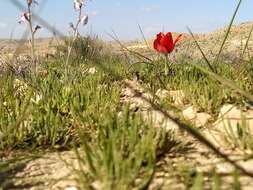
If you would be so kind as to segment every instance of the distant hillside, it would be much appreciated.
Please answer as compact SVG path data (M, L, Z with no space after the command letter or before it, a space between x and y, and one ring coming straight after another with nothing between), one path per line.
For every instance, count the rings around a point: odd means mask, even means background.
M230 32L229 37L224 47L222 54L222 56L227 58L231 60L232 62L236 60L242 51L245 45L251 29L253 26L253 22L248 22L237 25L233 25ZM227 30L227 26L223 28L209 33L203 34L195 34L195 37L203 50L208 57L214 57L218 52L224 38L225 34ZM185 54L193 58L200 58L201 55L192 38L189 34L183 34L183 37L180 43L178 44L176 53L173 52L174 55L179 54ZM129 49L139 50L143 52L147 49L146 45L142 43L137 44L133 44L127 47L131 48ZM247 52L253 52L253 35L248 44ZM153 39L147 41L152 50ZM179 34L177 33L173 33L173 37Z
M246 22L248 23L244 23L237 25L232 26L229 36L225 44L222 55L224 56L228 56L228 58L235 58L241 54L244 48L248 38L251 30L253 26L253 22ZM217 54L224 39L227 29L227 27L209 33L200 35L196 35L196 38L199 43L207 55L210 56ZM200 54L193 42L193 39L187 35L185 39L184 39L179 47L179 52L180 50L184 51L185 48L193 54L193 56L199 56ZM249 39L247 51L252 53L253 47L253 36Z
M30 51L30 44L26 41L28 40L16 40L0 39L0 52L1 54L12 53L17 50L17 52L15 53L22 54L28 54ZM40 38L35 40L37 41L35 42L37 51L41 52L40 53L40 54L44 54L52 52L54 49L54 45L55 47L58 43L62 43L55 39L49 38Z
M242 51L245 45L251 29L253 26L253 22L247 22L238 25L234 25L231 30L229 37L224 47L224 51L222 52L222 56L229 59L234 63ZM195 34L195 36L200 45L203 49L205 53L208 57L214 57L217 53L224 38L227 28L227 27L208 33L204 34ZM190 57L195 58L200 58L201 55L194 42L192 38L189 34L185 33L181 41L177 46L177 51L173 52L173 55L184 54ZM18 46L19 48L18 53L25 54L29 53L29 44L23 41L11 40L0 40L0 53L9 53L14 51ZM153 56L155 52L152 47L153 39L149 39L148 42L149 49L146 44L146 43L134 41L128 42L121 42L130 49L143 53L149 56ZM47 38L42 39L36 39L36 48L40 53L41 55L53 52L55 44L57 46L58 41ZM112 51L120 52L120 45L116 42L108 42L112 47ZM253 52L253 37L251 37L248 46L247 52ZM173 37L179 34L177 33L173 33Z

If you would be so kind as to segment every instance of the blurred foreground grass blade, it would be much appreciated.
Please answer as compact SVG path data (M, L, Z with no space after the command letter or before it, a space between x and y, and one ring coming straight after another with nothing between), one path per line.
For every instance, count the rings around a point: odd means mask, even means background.
M246 42L246 43L243 50L241 58L242 56L243 58L243 54L244 55L246 51L251 37L253 30L253 24L252 26L247 39Z
M214 59L214 64L212 65L216 65L218 63L220 55L221 55L222 51L227 40L230 32L231 30L232 24L233 26L234 21L239 9L242 2L242 0L239 0L238 4L237 5L236 9L233 15L227 30L223 41L221 45L220 49L217 55L215 61Z
M233 172L233 181L234 179L232 186L233 184L233 189L236 190L242 190L241 184L239 179L240 177L240 171L236 170Z
M218 175L216 171L213 172L212 181L212 190L221 190L221 179L219 175Z
M130 53L131 53L136 56L140 58L142 58L146 60L146 61L153 62L153 60L147 57L136 51L131 50L125 46L125 45L120 42L120 41L116 36L115 32L113 32L114 34L114 36L108 33L108 35L120 45L123 51L124 50Z
M53 33L54 33L59 36L63 38L64 38L65 35L59 30L58 30L54 27L50 25L47 21L43 19L39 16L38 15L33 13L33 15L37 22L47 29L48 30ZM11 0L11 1L18 9L22 11L26 9L25 8L18 0ZM43 2L45 3L46 1L44 0Z
M253 29L253 24L250 30L249 33L249 35L248 36L242 52L240 56L240 59L243 60L244 60L244 55L248 49L248 59L250 63L251 57L251 56L249 52L249 48L248 46L252 35ZM242 67L238 69L238 75L242 75L246 72L248 68L245 68L243 65Z
M193 33L190 28L187 28L193 39L197 47L200 51L202 55L208 66L211 70L212 71L216 73L217 73L216 69L215 69L205 55L205 54L201 48Z
M193 187L190 189L195 190L203 190L204 188L204 177L202 173L198 173L194 181Z
M151 49L146 38L144 33L139 23L138 26L138 27L141 33L143 39L145 43L145 44L150 51Z
M249 93L242 89L238 86L232 81L228 79L226 79L215 73L211 72L204 68L196 64L192 63L191 63L193 66L200 70L204 73L210 76L210 78L219 82L223 85L228 87L232 89L238 93L245 97L251 101L253 101L253 95Z

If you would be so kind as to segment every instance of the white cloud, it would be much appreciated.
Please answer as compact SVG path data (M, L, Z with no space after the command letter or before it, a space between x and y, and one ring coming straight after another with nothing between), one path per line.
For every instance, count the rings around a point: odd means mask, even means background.
M0 21L0 28L6 28L7 27L7 23Z
M141 7L141 11L144 12L150 13L151 12L158 12L160 9L160 7L156 6L149 6L145 7Z
M97 16L99 13L99 11L95 10L96 11L92 11L90 14L93 16Z

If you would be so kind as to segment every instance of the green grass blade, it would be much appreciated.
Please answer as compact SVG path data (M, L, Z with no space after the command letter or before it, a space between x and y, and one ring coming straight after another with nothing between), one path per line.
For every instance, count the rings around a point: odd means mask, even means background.
M248 36L247 40L242 53L242 58L243 56L244 55L246 51L251 37L253 30L253 24L252 26Z
M190 28L187 28L194 41L194 42L201 53L204 59L208 66L211 70L212 71L216 73L216 70L215 69L205 55L205 54L199 44Z
M214 59L214 64L215 66L218 62L223 49L225 44L227 40L233 24L236 16L240 7L240 6L242 2L242 0L239 0L238 4L237 5L236 9L233 15L227 30L223 41L220 48L215 60Z
M212 178L212 190L221 190L221 179L219 175L218 175L216 171L215 170Z
M133 55L137 56L135 57L141 58L149 62L153 62L153 60L136 51L131 50L128 48L122 43L121 42L117 37L114 31L113 34L114 32L114 36L108 33L108 34L113 40L119 44L122 49L123 50L124 50L128 52Z
M147 41L144 33L139 23L138 26L138 27L142 36L143 41L144 39L145 44L150 51L151 49Z
M192 189L193 190L203 190L204 188L204 178L202 173L198 173L194 181L194 183Z
M222 77L215 73L211 72L204 68L196 64L192 63L190 63L198 69L202 71L204 73L210 76L210 78L219 82L225 86L229 87L230 88L240 94L245 97L251 101L253 101L253 95L245 91L238 86L232 81L228 79L226 79Z

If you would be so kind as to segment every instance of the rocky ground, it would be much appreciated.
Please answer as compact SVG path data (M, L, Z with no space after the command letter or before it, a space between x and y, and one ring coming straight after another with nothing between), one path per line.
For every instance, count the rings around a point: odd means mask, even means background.
M161 127L169 131L173 130L178 139L183 139L183 141L191 144L188 149L176 152L167 153L161 157L157 164L157 168L150 186L149 187L150 190L167 189L184 189L184 186L174 171L184 163L192 164L198 171L205 172L209 172L216 168L218 173L224 175L224 190L233 180L229 177L225 176L235 169L232 165L226 162L219 156L213 153L212 151L188 134L181 130L179 126L164 113L159 110L156 106L156 102L153 102L154 97L137 81L125 80L121 98L122 103L130 103L130 110L135 110L141 113L146 120L152 121L155 127ZM10 170L0 173L0 180L3 184L4 189L51 189L55 190L59 189L72 190L78 189L75 179L75 173L74 169L78 167L78 162L74 151L64 151L62 152L49 152L43 155L38 154L38 158L31 157L27 157L17 164L13 164ZM226 141L227 134L224 130L228 129L228 124L232 130L237 130L237 124L242 122L242 118L246 118L249 123L250 130L253 134L253 110L248 110L242 111L235 106L231 105L224 105L221 109L218 119L214 122L210 122L211 116L206 113L198 113L196 109L190 104L185 104L185 97L182 91L168 91L160 89L156 94L159 99L171 99L174 104L182 108L181 114L186 120L195 124L199 127L209 125L210 127L201 129L204 135L214 144L218 147L224 147L219 150L228 155L249 172L253 172L253 159L244 159L248 156L252 155L252 151L244 152L235 149L231 149L230 142ZM240 178L243 189L248 190L252 189L253 183L251 178L245 176ZM172 111L168 111L168 115L175 115ZM210 183L206 188L209 189L211 185ZM94 189L101 189L99 186Z

